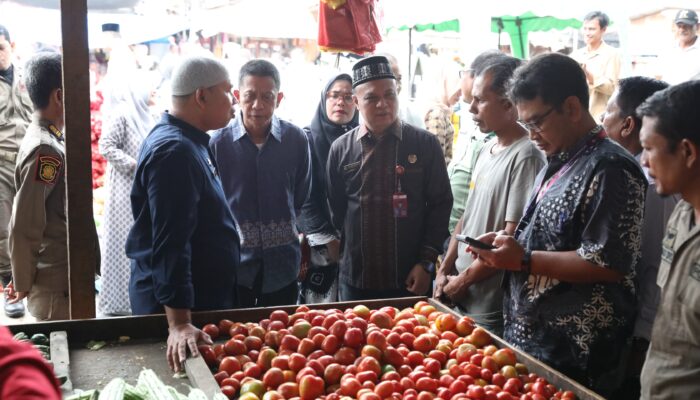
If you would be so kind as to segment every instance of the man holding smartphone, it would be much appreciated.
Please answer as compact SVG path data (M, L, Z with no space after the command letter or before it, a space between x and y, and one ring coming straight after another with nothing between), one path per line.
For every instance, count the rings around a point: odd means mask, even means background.
M503 293L501 286L503 272L483 266L480 260L467 253L465 241L489 231L504 229L512 234L519 219L536 176L544 164L544 155L527 139L527 130L518 123L516 108L506 96L506 85L521 61L512 57L504 56L490 60L476 78L473 84L471 110L475 123L483 133L495 131L495 137L485 144L479 153L470 184L470 194L463 215L457 224L441 267L437 274L434 296L454 304L458 311L469 315L480 325L500 336L503 330L503 315L502 311Z
M607 397L619 386L636 310L634 280L635 268L640 256L642 224L647 183L641 168L632 155L610 139L588 110L588 92L585 73L575 61L563 55L552 53L535 57L516 71L509 92L521 119L530 132L530 138L548 156L547 166L538 174L530 199L513 236L506 231L492 232L477 238L498 248L492 251L469 247L486 266L506 271L504 281L504 339L570 377Z

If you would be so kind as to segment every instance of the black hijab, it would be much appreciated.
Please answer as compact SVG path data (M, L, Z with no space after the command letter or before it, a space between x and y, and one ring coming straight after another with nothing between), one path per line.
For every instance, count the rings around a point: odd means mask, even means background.
M315 115L310 125L305 129L310 132L311 149L320 164L322 171L325 171L327 159L332 142L348 131L358 126L359 122L359 114L356 109L351 121L344 125L339 125L334 123L328 119L326 105L326 94L337 80L344 80L352 84L352 77L344 72L333 77L326 85L321 93L321 98Z

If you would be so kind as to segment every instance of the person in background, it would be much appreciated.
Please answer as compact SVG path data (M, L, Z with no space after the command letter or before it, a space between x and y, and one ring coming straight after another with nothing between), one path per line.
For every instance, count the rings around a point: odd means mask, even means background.
M433 82L427 86L427 97L429 101L424 108L426 111L424 117L425 129L432 133L437 137L443 151L446 165L449 165L453 156L453 146L455 134L455 128L452 122L453 108L459 99L461 92L458 82L458 72L461 65L453 61L445 62L439 64L431 64L435 67L433 71Z
M700 26L697 11L690 9L683 9L678 11L674 19L674 34L676 41L676 45L665 55L661 56L662 69L661 78L670 84L676 84L691 80L696 80L700 79L700 44L697 33Z
M457 223L462 216L468 199L469 191L469 185L474 167L477 161L477 157L485 143L492 139L496 135L492 132L483 134L473 121L473 116L470 106L464 108L469 111L460 117L460 136L464 135L468 142L463 151L454 157L448 167L448 175L454 200L449 223L449 232L453 233ZM508 57L503 53L496 50L491 50L479 54L472 62L469 69L461 73L460 89L463 102L471 105L473 99L472 94L473 82L476 76L480 74L486 64L501 57ZM445 245L446 250L450 237Z
M14 340L12 334L7 327L1 326L0 331L0 397L4 400L61 400L62 396L59 384L52 369L37 350L29 344Z
M515 70L522 63L518 59L506 56L495 58L485 66L477 76L473 86L471 110L476 124L483 133L494 132L495 136L481 149L470 184L470 195L463 215L458 222L444 258L438 270L433 297L447 299L449 303L454 304L459 312L467 314L480 325L499 336L503 334L503 292L501 288L503 272L483 266L479 259L466 252L466 244L458 242L455 235L460 234L475 238L487 232L504 230L512 235L520 218L535 178L545 162L544 156L527 137L527 130L518 123L516 107L506 96L506 87Z
M13 201L16 191L14 176L17 154L27 127L31 120L32 106L26 88L22 83L22 71L13 62L13 52L15 44L11 39L10 34L4 26L0 24L0 279L3 286L7 286L12 280L12 271L8 246L8 226L12 213ZM10 303L5 296L4 311L6 316L12 318L21 318L25 313L25 307L23 302Z
M341 232L342 252L339 277L341 301L425 295L429 292L434 272L434 266L448 232L447 227L452 200L443 154L435 135L399 120L396 82L387 59L381 56L372 56L359 61L353 67L353 99L362 117L360 125L332 143L328 158L327 171L328 196L334 227Z
M219 167L223 189L235 220L240 239L241 261L237 277L239 302L242 307L257 307L295 304L299 295L297 280L301 262L301 257L297 219L311 187L311 166L309 144L306 136L300 128L276 117L275 110L283 98L279 73L276 67L268 61L257 59L244 64L239 73L239 89L233 91L242 111L228 126L215 132L210 142L210 149Z
M218 170L208 147L210 136L205 132L224 127L232 117L232 87L227 70L218 61L205 57L193 57L183 61L174 71L171 83L172 111L165 113L144 141L138 158L131 198L134 224L127 237L126 254L132 260L129 291L132 313L136 315L165 313L168 321L167 360L172 370L179 371L189 349L193 355L198 355L197 342L211 343L209 336L191 324L191 310L218 310L235 308L237 304L236 273L239 262L239 241L234 221L218 177Z
M646 193L644 219L641 243L641 258L635 268L637 285L637 314L633 334L633 345L628 364L625 383L615 397L622 399L639 399L640 383L639 378L651 335L651 330L659 300L659 289L656 283L662 248L661 244L667 222L678 200L677 196L662 196L657 193L654 181L649 175L647 168L643 168L649 185ZM635 113L636 108L654 93L668 87L667 83L647 77L636 76L619 80L618 87L609 100L602 123L605 130L611 138L622 146L640 162L643 149L639 137L642 121Z
M418 112L416 105L413 101L407 99L406 101L399 105L399 117L401 120L418 128L425 129L424 120L422 113ZM397 95L401 93L403 87L402 83L403 81L403 76L397 59L393 55L386 53L382 53L377 56L382 56L388 59L393 75L394 73L397 90Z
M145 79L140 80L133 77L131 82L124 82L121 91L112 90L109 95L121 97L110 100L112 111L105 115L106 119L99 142L99 151L108 162L107 183L108 194L105 205L105 213L102 233L103 243L103 251L101 271L102 281L99 303L101 312L108 315L129 315L131 311L128 293L130 269L130 261L126 255L124 249L128 232L133 224L130 208L131 204L129 198L141 144L156 123L149 109L152 104L153 92Z
M352 98L352 79L350 75L343 73L333 76L323 88L316 113L310 125L304 128L311 148L312 174L312 185L309 197L303 206L299 223L310 247L310 260L301 285L302 302L309 303L333 302L338 300L338 264L340 248L340 242L333 227L330 214L325 177L327 160L331 145L337 138L359 125L359 116Z
M647 183L642 170L632 155L609 139L588 110L588 91L585 73L573 59L556 52L535 57L516 71L509 90L510 98L517 106L519 118L530 131L530 138L547 156L547 164L536 178L533 192L513 236L504 231L487 233L478 239L497 248L493 250L482 250L469 245L468 251L475 252L485 265L504 270L504 339L561 372L607 397L619 386L636 313L634 271L641 254L641 232Z
M583 35L586 46L576 50L571 55L581 66L585 74L589 92L589 109L593 117L597 119L603 114L608 100L616 86L620 73L621 58L618 50L606 43L603 38L610 21L608 16L600 11L594 11L584 16Z
M637 109L637 115L643 119L640 135L643 151L641 159L649 174L654 180L657 193L664 197L679 193L682 198L669 219L662 245L661 262L658 273L657 282L660 287L660 301L652 329L650 346L641 376L641 400L700 399L700 299L700 129L700 81L689 81L669 88L654 94Z

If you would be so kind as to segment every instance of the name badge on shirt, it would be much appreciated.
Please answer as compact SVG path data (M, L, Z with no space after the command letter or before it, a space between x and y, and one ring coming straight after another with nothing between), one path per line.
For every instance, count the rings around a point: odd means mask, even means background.
M401 185L401 178L405 172L405 168L401 165L396 165L394 170L396 178L396 190L392 197L393 214L395 218L403 218L407 217L408 206L407 195L402 192Z
M392 199L394 218L403 218L407 217L408 205L407 196L405 193L397 192L393 194Z
M675 254L674 250L673 250L677 233L677 230L673 228L669 228L662 242L662 253L661 255L662 261L659 266L659 270L657 274L657 285L662 288L665 288L670 272L671 265Z
M670 264L672 263L674 254L675 253L673 249L677 232L674 228L669 228L666 235L662 241L662 260Z

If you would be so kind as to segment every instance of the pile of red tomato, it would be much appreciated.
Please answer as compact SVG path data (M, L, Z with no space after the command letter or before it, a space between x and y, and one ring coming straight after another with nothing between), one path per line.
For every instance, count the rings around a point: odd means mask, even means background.
M102 116L100 111L103 100L101 92L98 92L97 96L91 100L90 106L91 114L91 148L92 170L92 174L93 190L104 185L104 176L106 168L106 161L99 152L98 144L102 131Z
M423 400L432 399L542 400L549 399L575 399L573 392L563 392L529 371L523 364L517 363L515 353L507 348L497 349L487 331L475 326L472 319L438 311L426 301L419 301L414 307L401 310L389 306L373 310L361 305L345 310L313 310L300 305L292 315L280 310L273 311L268 318L256 323L242 323L225 320L204 326L203 330L214 339L230 336L224 343L198 347L205 361L216 371L214 376L224 393L232 399L237 397L242 400L313 399L339 400L344 398L365 400L386 399Z

